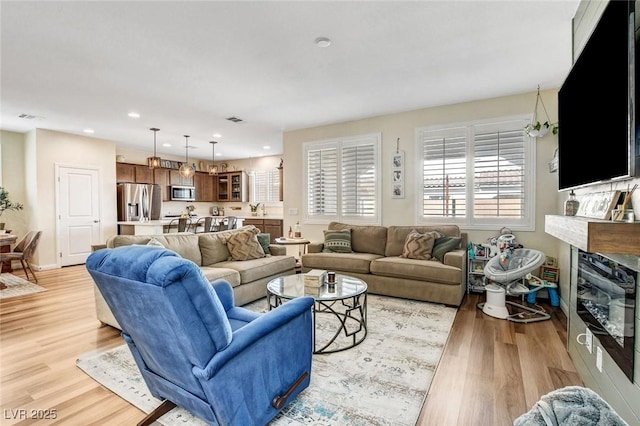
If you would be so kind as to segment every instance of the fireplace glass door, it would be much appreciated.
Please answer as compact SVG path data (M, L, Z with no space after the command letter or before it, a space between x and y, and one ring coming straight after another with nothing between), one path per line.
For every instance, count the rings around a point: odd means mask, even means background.
M577 300L577 313L593 333L599 339L601 344L631 381L633 381L635 312L636 286L638 278L637 256L611 255L604 255L597 253L589 253L578 249ZM633 259L636 267L632 269Z

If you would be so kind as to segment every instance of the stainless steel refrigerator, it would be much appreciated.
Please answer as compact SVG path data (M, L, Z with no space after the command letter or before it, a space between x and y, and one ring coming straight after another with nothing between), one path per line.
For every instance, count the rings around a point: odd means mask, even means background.
M139 221L158 220L160 216L162 198L161 195L161 189L159 185L149 184L119 183L117 186L117 195L118 221Z

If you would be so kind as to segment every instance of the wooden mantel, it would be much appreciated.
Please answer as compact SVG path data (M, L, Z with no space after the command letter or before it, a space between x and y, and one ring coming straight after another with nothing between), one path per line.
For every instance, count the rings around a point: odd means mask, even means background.
M640 255L640 222L631 223L623 222L617 222L572 216L545 215L545 232L569 244L588 252L631 254Z

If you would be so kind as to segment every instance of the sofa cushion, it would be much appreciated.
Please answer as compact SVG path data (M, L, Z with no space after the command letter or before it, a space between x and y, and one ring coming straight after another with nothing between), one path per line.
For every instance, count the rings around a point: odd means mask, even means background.
M344 253L350 253L353 251L351 245L351 229L347 229L333 230L324 230L324 239L323 252Z
M269 246L271 240L270 233L258 233L257 236L258 241L266 255L271 255Z
M400 257L412 259L429 260L432 258L431 254L435 240L439 234L433 231L422 234L413 229L407 236L403 247L403 251Z
M207 233L199 234L199 244L202 256L202 264L206 266L230 259L231 255L225 242L225 237L222 232L217 233Z
M328 230L351 229L351 247L354 252L377 254L383 256L385 255L385 249L387 242L387 228L382 226L373 226L351 225L338 222L331 222L328 226Z
M229 251L233 260L238 261L242 261L262 258L266 256L257 238L259 231L256 227L252 229L244 230L241 232L233 233L226 236L225 240Z
M239 273L241 281L244 284L274 275L294 270L295 266L295 258L292 256L274 256L244 261L228 261L220 262L214 265L217 268L233 269Z
M233 288L241 284L240 278L240 274L235 270L227 268L221 268L215 267L203 266L200 268L206 278L212 283L217 280L223 279L229 282Z
M459 268L452 267L433 260L421 260L396 257L384 257L372 261L370 266L372 274L383 276L419 280L460 286L461 272Z
M440 261L440 262L444 262L444 258L445 254L451 251L458 249L460 245L462 238L458 237L448 236L440 234L441 236L435 240L432 252L432 257Z
M456 225L442 225L438 226L389 226L387 229L386 248L383 254L388 257L391 256L401 256L406 236L413 230L423 234L432 231L436 231L444 235L460 237L460 228Z
M226 237L234 233L241 232L245 230L255 228L253 225L249 225L238 229L229 230L209 233L201 233L197 234L199 238L199 244L202 255L202 265L211 265L223 261L231 260L231 255L226 244Z
M307 253L302 256L302 264L304 268L334 270L366 274L370 272L370 265L372 261L381 257L380 255L368 253L351 253L347 254L341 253L324 253Z
M147 244L148 246L152 246L164 248L166 247L159 241L156 238L152 237Z
M166 248L175 252L184 258L192 261L201 267L202 263L202 258L198 242L198 236L190 233L175 233L173 234L151 235L116 235L107 239L107 247L112 248L123 246L136 244L141 245L145 245L149 243L153 237L156 240Z

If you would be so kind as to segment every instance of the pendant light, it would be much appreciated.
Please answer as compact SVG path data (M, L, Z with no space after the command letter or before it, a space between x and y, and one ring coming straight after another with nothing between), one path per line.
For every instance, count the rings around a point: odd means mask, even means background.
M148 165L150 169L160 168L161 166L161 158L157 156L156 151L156 133L161 129L155 128L150 128L150 130L154 132L154 144L153 157L149 157L148 160Z
M209 167L209 175L213 176L217 175L217 168L215 165L215 145L219 142L215 141L209 141L212 145L212 163Z
M184 135L185 139L185 163L182 164L179 169L179 174L186 178L190 178L194 175L194 171L193 167L189 164L188 151L189 147L188 142L189 135Z

